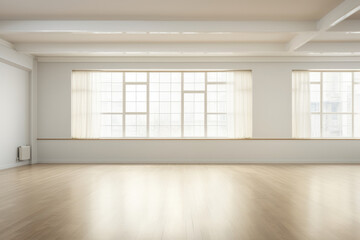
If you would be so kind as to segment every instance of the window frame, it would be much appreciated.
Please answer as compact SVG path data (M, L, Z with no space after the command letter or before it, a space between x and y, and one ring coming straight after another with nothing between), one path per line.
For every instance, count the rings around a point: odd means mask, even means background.
M315 85L319 85L320 87L320 101L319 112L310 112L310 116L314 116L315 115L319 116L320 120L320 136L318 137L310 137L310 139L325 139L323 140L332 139L346 139L350 140L352 139L356 140L360 139L360 137L355 137L355 115L360 113L355 113L355 106L354 102L355 98L355 86L358 85L360 86L360 82L355 82L355 73L360 73L360 70L310 70L307 72L312 73L320 73L320 81L318 82L311 82L309 78L310 84L310 86ZM323 78L324 73L328 73L326 72L339 73L343 72L346 73L351 73L351 108L351 112L323 112ZM324 115L351 115L351 136L349 137L325 137L323 131L324 131L323 127L324 123L323 124Z
M100 137L99 139L107 140L142 139L146 140L151 139L167 140L198 139L208 140L211 139L222 139L226 140L233 139L238 139L233 137L209 137L207 132L208 124L207 119L208 115L213 115L226 114L226 112L209 113L207 107L207 91L208 85L226 85L227 81L208 82L208 73L223 73L232 72L235 70L165 70L167 71L159 70L160 71L153 70L149 71L145 70L86 70L84 71L97 72L105 72L109 73L118 72L122 73L122 112L101 112L100 115L110 115L117 114L122 115L122 137ZM177 137L151 137L150 134L150 73L180 73L181 77L181 113L180 111L181 119L181 136ZM200 93L204 95L204 136L200 136L190 137L184 136L184 114L185 116L184 107L184 95L189 94ZM126 85L146 85L146 112L126 112ZM126 115L146 115L146 136L133 137L131 136L126 136ZM204 73L205 78L204 81L204 90L184 90L184 73ZM126 73L146 73L146 82L126 82L125 77ZM240 70L243 71L252 71L250 70ZM77 71L83 71L82 69Z

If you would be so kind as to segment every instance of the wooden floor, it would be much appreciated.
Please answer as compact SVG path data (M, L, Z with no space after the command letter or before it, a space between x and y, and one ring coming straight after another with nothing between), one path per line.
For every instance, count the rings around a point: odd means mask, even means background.
M0 171L0 240L58 239L75 240L81 239L120 240L144 239L149 240L166 239L173 240L177 239L252 240L360 240L360 165L33 165Z

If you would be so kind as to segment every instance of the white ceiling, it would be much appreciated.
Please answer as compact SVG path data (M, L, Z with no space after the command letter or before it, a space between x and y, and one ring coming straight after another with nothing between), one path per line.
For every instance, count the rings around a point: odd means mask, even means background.
M70 43L87 42L91 43L126 42L206 42L278 42L283 43L292 39L295 35L295 33L280 33L276 32L266 33L251 33L245 32L239 33L223 32L203 33L189 32L185 33L179 32L140 32L138 33L116 33L112 34L88 33L16 33L0 35L0 38L13 43L20 43L25 41L31 43L47 43L45 42L54 43Z
M360 11L359 11L355 13L348 18L350 19L356 19L360 20Z
M360 0L196 0L65 0L59 1L47 0L0 0L0 43L6 41L18 51L37 56L360 56Z
M5 20L104 20L208 20L315 20L319 19L332 9L342 2L342 0L60 0L0 0L0 19Z

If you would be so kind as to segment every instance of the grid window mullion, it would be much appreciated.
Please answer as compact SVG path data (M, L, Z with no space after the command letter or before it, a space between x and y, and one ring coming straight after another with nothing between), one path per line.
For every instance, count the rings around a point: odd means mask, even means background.
M147 72L146 87L146 96L147 94L146 103L146 136L149 137L149 123L150 117L149 113L150 103L149 84L149 72Z
M323 135L323 72L321 72L320 83L320 136L322 139Z
M216 89L221 85L224 90L225 81L223 75L220 78L208 80L209 72L204 71L183 72L185 71L164 72L148 71L144 72L113 71L104 73L105 78L102 82L103 86L100 94L102 107L101 115L103 120L102 127L107 132L105 138L110 137L177 137L185 138L202 137L206 138L212 136L208 134L209 121L208 116L216 117L217 121L212 121L212 128L218 128L224 124L224 120L218 120L223 119L226 114L219 106L225 102L219 103L217 107L219 111L213 112L208 112L209 90L209 86ZM160 88L157 90L152 90L152 74L158 74L160 77L157 84ZM156 106L158 112L153 112L153 106ZM158 135L153 135L154 131L158 131ZM211 72L219 77L218 72ZM218 104L215 98L212 103Z
M101 107L100 118L100 137L108 138L111 137L122 137L122 130L121 126L123 122L122 119L122 106L117 105L122 100L117 93L121 92L118 87L122 84L122 78L118 79L120 74L116 73L110 72L105 72L100 75L100 81L98 82L99 90L100 103Z
M313 112L312 111L311 116L318 116L320 120L320 138L333 138L335 137L352 138L357 137L356 131L355 100L356 96L355 91L356 82L355 81L355 71L318 71L320 74L319 84L314 80L310 80L312 85L320 84L320 109L319 113ZM312 124L316 124L316 118L312 118Z
M208 130L207 125L207 89L208 79L207 81L208 77L208 73L205 73L205 82L204 99L204 134L205 138L206 138L208 134L207 133Z
M181 72L181 136L183 139L184 135L184 74L185 73Z
M126 73L122 72L123 80L123 137L127 136L126 135L126 126L125 128L126 124L126 89L125 82L126 82L125 78L125 74Z
M355 128L354 123L355 125L354 120L355 120L354 115L354 111L355 113L354 108L354 85L355 87L354 80L355 82L354 77L355 75L353 71L352 74L352 86L351 84L352 88L352 137L354 137L354 126Z

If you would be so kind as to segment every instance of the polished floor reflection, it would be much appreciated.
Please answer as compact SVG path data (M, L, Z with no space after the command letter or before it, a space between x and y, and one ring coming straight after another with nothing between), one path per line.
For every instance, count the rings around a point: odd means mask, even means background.
M0 239L12 240L48 240L57 239L76 240L80 239L119 240L145 239L149 240L166 239L173 240L177 239L252 240L345 240L360 239L360 165L34 165L0 171Z

